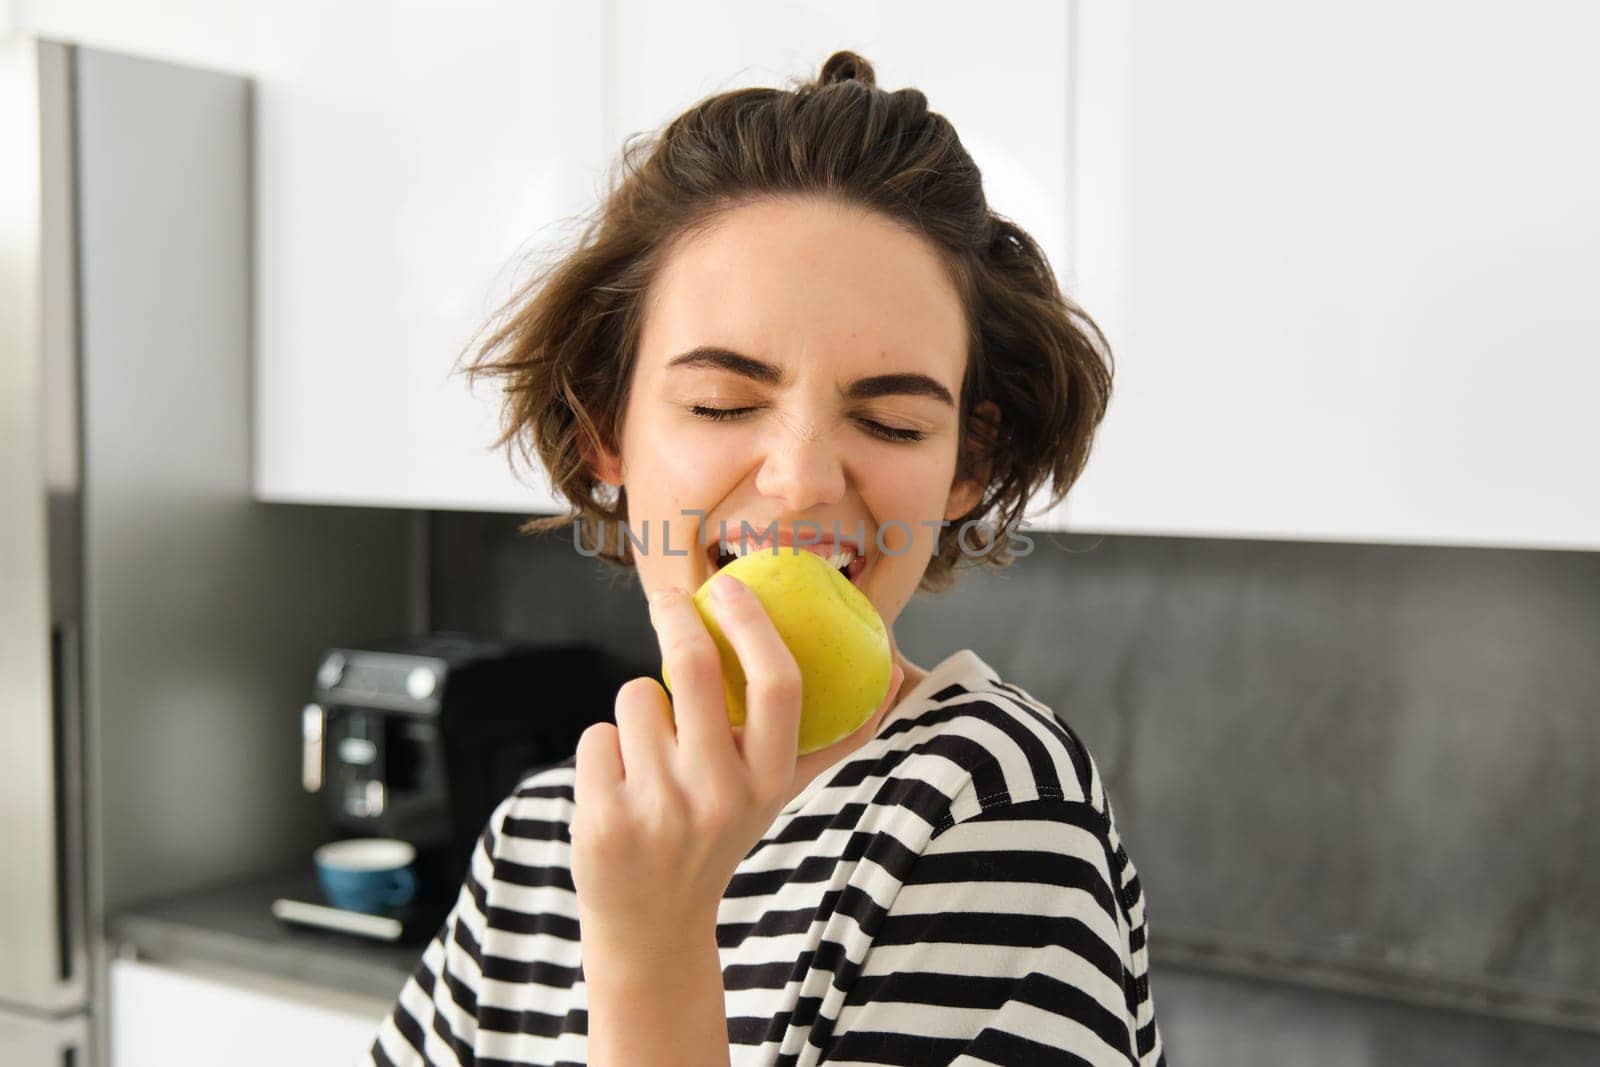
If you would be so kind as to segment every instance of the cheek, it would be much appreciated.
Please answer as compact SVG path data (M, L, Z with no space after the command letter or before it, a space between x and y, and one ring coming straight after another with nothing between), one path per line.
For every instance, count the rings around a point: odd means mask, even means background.
M942 519L948 492L948 477L936 461L917 464L897 464L891 472L874 478L875 492L868 504L881 530L882 543L897 567L911 567L919 570L926 565L941 531L936 524ZM905 526L895 525L884 528L892 519Z
M718 455L707 435L673 425L665 417L640 420L629 442L629 480L637 484L639 494L659 503L671 503L673 498L683 498L687 506L695 506L692 499L696 487L715 477L718 465L714 461Z
M656 554L663 529L669 529L673 565L682 565L676 553L707 534L706 523L737 481L740 469L730 457L725 438L720 442L693 427L674 426L662 420L641 420L631 442L629 473L629 524L639 534L648 526L652 538L651 553ZM659 566L652 559L646 569ZM708 513L697 517L693 512Z
M660 486L670 487L678 507L710 510L715 507L744 473L732 434L715 440L708 434L681 431L675 436L663 435L655 466Z

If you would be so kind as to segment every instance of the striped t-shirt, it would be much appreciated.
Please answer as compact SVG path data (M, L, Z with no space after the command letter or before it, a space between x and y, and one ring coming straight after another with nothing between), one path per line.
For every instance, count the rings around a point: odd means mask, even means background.
M718 908L717 933L732 1064L1128 1064L1151 1067L1165 1063L1149 985L1145 911L1140 881L1122 845L1096 765L1073 731L1025 691L1004 683L973 651L962 649L940 663L880 722L877 736L820 774L785 807L735 871ZM585 1064L587 1011L575 893L568 863L576 758L527 777L495 811L477 847L459 899L376 1035L369 1064Z

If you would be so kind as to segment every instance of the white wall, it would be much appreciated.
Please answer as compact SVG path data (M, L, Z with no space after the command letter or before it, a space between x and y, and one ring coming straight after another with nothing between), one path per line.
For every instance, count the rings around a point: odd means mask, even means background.
M0 0L0 34L9 26L11 32L54 39L134 55L239 74L255 74L255 24L260 4L255 0Z

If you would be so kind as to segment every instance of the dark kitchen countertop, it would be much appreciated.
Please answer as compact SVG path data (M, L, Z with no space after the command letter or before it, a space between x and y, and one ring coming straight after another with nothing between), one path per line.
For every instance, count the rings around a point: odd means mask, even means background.
M276 898L312 893L316 881L310 871L285 874L136 905L109 918L106 931L113 944L130 943L143 959L176 966L193 963L222 965L309 985L393 1001L419 960L426 942L397 945L282 923L269 912Z
M1152 994L1172 1067L1246 1067L1250 1065L1324 1064L1342 1067L1501 1067L1506 1064L1539 1064L1543 1067L1587 1067L1600 1062L1600 1034L1337 992L1159 962L1152 964ZM424 944L394 945L281 924L268 910L273 899L306 891L314 883L309 872L298 872L130 907L107 922L112 943L130 943L140 956L167 965L216 964L317 987L393 1001L417 962Z

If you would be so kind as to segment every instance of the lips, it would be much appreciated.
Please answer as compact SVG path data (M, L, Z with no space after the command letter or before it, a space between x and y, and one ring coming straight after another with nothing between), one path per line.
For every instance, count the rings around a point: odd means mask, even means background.
M753 534L745 539L745 555L758 551L772 552L774 543L779 546L779 551L799 549L819 556L825 559L843 550L851 550L855 556L839 570L848 580L859 586L859 580L869 562L857 541L846 539L838 541L826 536L817 541L797 544L800 539L792 533L779 533L774 539ZM705 548L706 558L714 572L738 557L735 553L723 551L721 541L713 541ZM730 538L730 544L738 543Z

